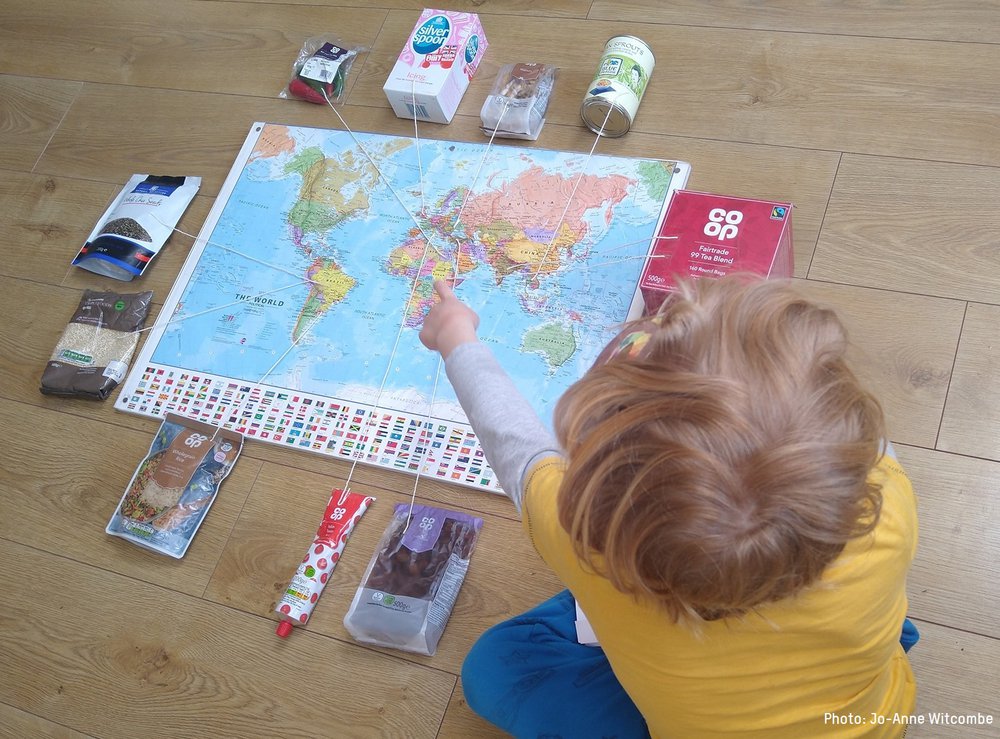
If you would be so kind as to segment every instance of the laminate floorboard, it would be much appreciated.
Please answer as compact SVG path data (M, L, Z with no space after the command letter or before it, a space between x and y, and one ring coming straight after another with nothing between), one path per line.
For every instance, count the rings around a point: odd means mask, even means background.
M157 420L114 410L113 403L51 397L38 392L40 374L84 290L153 291L153 323L251 128L258 121L413 136L413 122L393 115L381 87L423 4L412 0L108 0L3 0L0 4L0 326L0 592L0 737L502 737L470 710L461 691L461 661L480 632L556 593L562 586L530 546L513 506L503 497L422 477L415 500L483 517L482 535L437 654L431 657L360 645L341 622L394 505L410 501L414 478L399 472L250 440L184 560L161 557L103 533L105 525L158 426ZM420 125L421 140L486 142L478 112L501 65L521 60L556 64L560 71L542 136L520 146L587 153L596 142L578 115L581 100L609 36L630 33L650 42L658 63L630 134L597 142L597 154L690 161L689 189L793 202L794 281L805 293L837 310L848 328L856 371L885 407L889 433L919 497L920 543L908 585L910 613L924 636L910 654L918 685L917 718L907 737L1000 737L1000 583L1000 342L1000 15L993 0L852 1L648 0L455 0L448 8L480 13L490 47L451 125ZM70 266L71 259L126 180L136 172L202 176L202 188L144 277L126 284ZM275 636L274 606L308 544L330 492L347 481L378 499L358 525L310 624L284 641ZM304 39L329 32L369 50L356 59L339 112L279 97ZM989 726L940 724L943 713L992 716Z

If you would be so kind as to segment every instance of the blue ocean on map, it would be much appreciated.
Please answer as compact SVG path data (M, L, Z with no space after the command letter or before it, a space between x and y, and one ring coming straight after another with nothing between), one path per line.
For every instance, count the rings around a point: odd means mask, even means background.
M480 334L543 419L549 422L556 399L585 372L629 313L642 265L671 184L671 163L494 145L439 141L266 125L235 182L221 196L166 306L173 318L156 337L151 362L237 380L461 422L465 420L438 357L418 342L419 323L433 301L433 278L458 276L455 292L481 315Z

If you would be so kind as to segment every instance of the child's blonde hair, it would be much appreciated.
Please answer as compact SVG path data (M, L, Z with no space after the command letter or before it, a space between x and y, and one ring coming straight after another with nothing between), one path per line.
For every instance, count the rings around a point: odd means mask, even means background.
M836 314L804 298L788 284L734 276L683 283L654 318L625 328L620 352L616 341L594 367L561 397L555 413L556 433L568 456L568 467L559 495L559 516L583 563L606 576L617 589L659 602L675 620L690 617L710 619L741 614L758 605L789 596L816 580L849 540L873 530L881 504L880 489L866 480L880 455L885 433L881 406L861 386L845 360L846 333Z

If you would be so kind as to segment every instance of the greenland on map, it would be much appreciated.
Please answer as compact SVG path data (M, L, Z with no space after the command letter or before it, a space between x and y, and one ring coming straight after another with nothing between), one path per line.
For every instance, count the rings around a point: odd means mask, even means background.
M454 278L457 295L480 313L480 334L546 423L560 394L587 369L632 308L638 278L670 192L685 184L687 165L671 161L601 156L495 144L454 142L255 123L115 405L121 409L156 416L175 411L241 431L253 438L489 487L496 487L436 355L417 340L423 317L434 301L433 280Z

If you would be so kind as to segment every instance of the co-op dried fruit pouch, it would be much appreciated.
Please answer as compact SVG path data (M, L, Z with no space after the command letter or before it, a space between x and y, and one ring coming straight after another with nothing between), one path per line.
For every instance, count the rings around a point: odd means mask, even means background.
M241 451L243 438L238 432L225 430L175 414L167 414L151 444L148 454L138 466L106 529L106 533L124 538L136 544L176 558L183 557L217 495L222 480L229 474Z
M357 641L429 655L434 654L454 605L482 526L482 519L467 514L421 505L402 503L395 506L394 515L369 565L344 620L345 627Z

